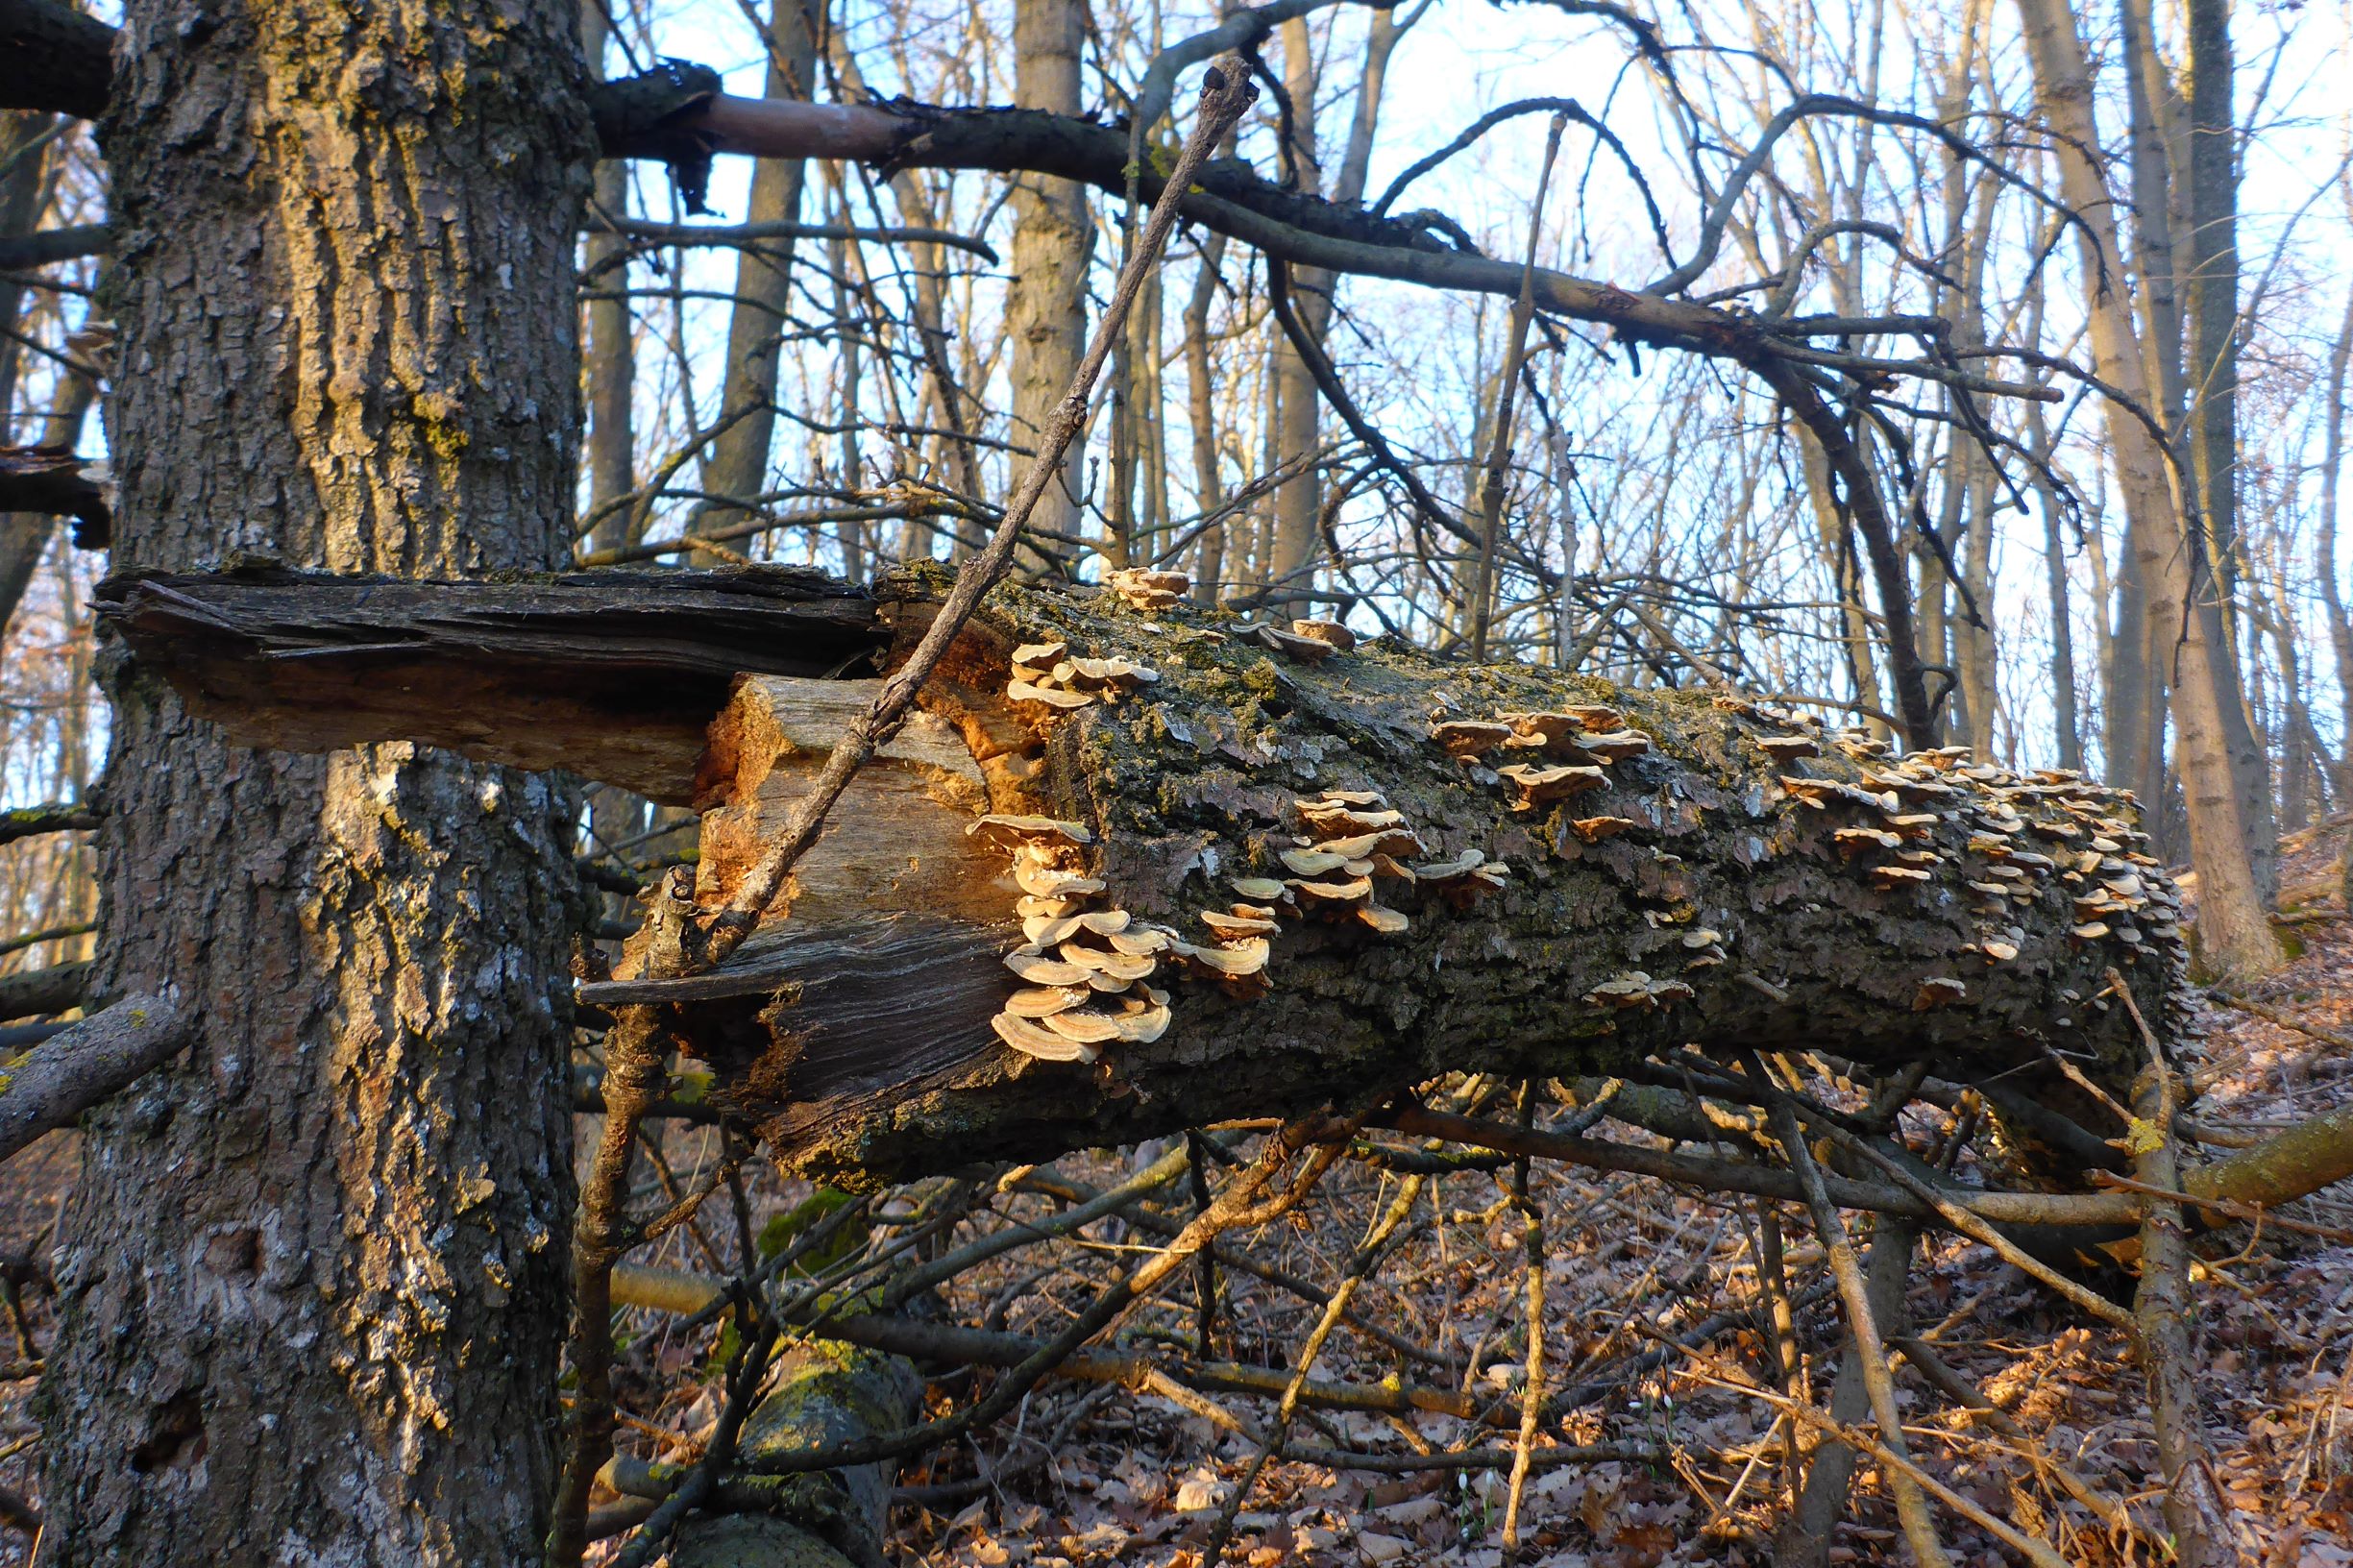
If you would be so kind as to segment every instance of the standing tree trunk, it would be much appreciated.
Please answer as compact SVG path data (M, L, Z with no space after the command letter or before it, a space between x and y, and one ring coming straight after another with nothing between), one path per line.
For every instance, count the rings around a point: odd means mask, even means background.
M1281 25L1285 88L1289 101L1289 135L1282 169L1305 195L1322 195L1323 174L1317 152L1314 120L1319 85L1311 37L1304 18L1293 18ZM1321 488L1318 476L1311 466L1276 491L1273 551L1265 566L1268 581L1289 585L1314 556ZM1320 395L1306 362L1287 337L1277 336L1275 348L1278 460L1288 461L1317 450L1320 430ZM1322 269L1300 268L1290 281L1301 327L1320 345L1329 328L1334 275Z
M794 241L788 238L748 245L739 254L718 432L712 439L701 474L704 492L748 505L765 491L775 420L773 408L782 334L790 307ZM766 93L770 98L809 99L814 76L816 30L809 0L775 0L770 30ZM752 223L792 222L799 216L806 165L799 159L762 159L754 170L746 221ZM697 507L698 516L727 512L726 502L705 502ZM716 565L719 560L697 551L694 564Z
M1017 176L1011 200L1016 215L1004 320L1012 342L1013 422L1008 439L1022 449L1036 444L1073 380L1085 347L1091 231L1083 187L1071 182L1041 175ZM1083 14L1077 0L1017 0L1015 13L1016 104L1073 116L1080 111ZM1081 534L1080 472L1084 454L1075 453L1037 504L1032 527L1073 539ZM1052 558L1070 559L1071 546L1049 537L1040 548ZM1031 571L1042 564L1037 553L1023 552Z
M1183 314L1183 340L1187 378L1187 410L1196 507L1205 514L1222 504L1224 493L1219 471L1215 405L1213 396L1209 320L1220 280L1226 236L1213 234L1204 239L1192 288ZM1206 606L1213 603L1224 576L1228 520L1219 520L1201 527L1193 589L1196 601Z
M2242 550L2237 520L2238 258L2236 138L2228 0L2192 0L2188 7L2189 68L2190 346L2191 448L2202 522L2206 581L2194 580L2217 661L2218 694L2231 762L2244 807L2248 856L2267 903L2277 896L2277 838L2268 750L2246 710L2238 665L2242 617L2233 611Z
M2209 623L2194 609L2197 588L2187 555L2196 543L2186 534L2156 437L2133 417L2112 404L2106 421L2135 560L2148 592L2147 614L2156 644L2175 654L2175 724L2194 858L2199 876L2198 942L2208 964L2224 976L2243 977L2268 971L2284 960L2248 851L2247 817L2232 766L2220 685L2231 661L2211 644ZM2091 112L2091 79L2073 15L2059 0L2018 0L2043 111L2056 133L2064 196L2082 220L2077 234L2096 361L2103 380L2145 407L2148 398L2141 348L2134 337L2121 281L2114 203L2092 151L2097 144Z
M183 1062L94 1114L57 1250L60 1324L45 1381L45 1562L512 1564L535 1555L554 1477L571 1186L566 1009L554 986L577 904L568 849L576 800L550 781L398 743L302 757L237 748L135 665L119 660L102 863L106 909L99 994L175 986L194 1030ZM547 567L563 557L574 498L578 396L574 256L590 147L575 7L547 0L350 9L304 0L267 8L140 0L127 8L109 127L122 365L109 429L121 478L117 565L213 563L239 550L351 571L447 575Z
M2169 429L2177 429L2185 400L2181 320L2172 215L2174 183L2165 115L2171 85L2156 47L2149 0L2127 0L2119 10L2127 93L2134 252L2145 386L2158 401L2151 406ZM2133 789L2151 804L2151 826L2162 844L2168 836L2163 809L2169 670L2164 650L2151 643L2147 595L2128 535L2136 513L2128 509L2126 548L2119 566L2116 632L2107 645L2110 677L2105 716L2105 775L2112 784Z
M2081 733L2077 709L2076 672L2068 571L2061 527L2059 498L2053 486L2042 478L2041 467L2047 462L2054 443L2042 404L2034 404L2028 408L2028 451L2035 463L2034 487L2045 534L2047 583L2050 620L2049 666L2053 691L2053 725L2058 767L2079 771L2083 764Z
M585 378L589 414L587 453L590 513L599 519L590 537L591 548L601 550L636 544L634 522L646 514L643 508L620 503L633 489L633 412L634 374L632 315L627 295L627 270L614 259L626 252L626 241L615 233L591 233L585 245L587 262L597 277L596 291L612 297L591 300L586 306ZM617 220L626 215L628 168L621 159L603 159L595 168L594 201L602 215ZM592 79L601 79L610 25L601 0L586 0L580 9L581 42Z
M1404 30L1391 10L1373 11L1362 73L1336 182L1328 195L1343 206L1361 201L1378 127L1386 65ZM1315 116L1320 79L1307 20L1294 18L1281 25L1286 92L1291 103L1291 138L1285 172L1295 169L1299 190L1311 195L1325 195L1324 172L1317 145ZM1323 496L1319 473L1311 467L1280 488L1276 496L1273 555L1264 568L1269 582L1286 582L1314 558ZM1278 459L1287 460L1316 450L1320 441L1320 394L1304 360L1287 338L1279 338L1274 349L1277 386ZM1293 271L1290 285L1301 326L1315 344L1324 344L1333 313L1336 276L1325 269L1302 267Z
M2338 794L2341 800L2353 799L2353 627L2343 600L2337 558L2340 499L2339 470L2343 458L2345 397L2349 362L2353 362L2353 292L2349 292L2341 323L2330 355L2324 407L2324 445L2315 570L2324 602L2340 689L2340 698L2348 730L2339 749ZM2353 889L2353 854L2346 855L2345 886Z

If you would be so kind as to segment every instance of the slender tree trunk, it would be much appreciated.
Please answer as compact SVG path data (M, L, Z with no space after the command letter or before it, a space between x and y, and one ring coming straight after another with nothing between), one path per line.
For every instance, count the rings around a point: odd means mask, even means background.
M2337 794L2341 801L2353 798L2353 620L2349 620L2342 595L2338 557L2338 532L2341 490L2339 475L2345 454L2344 427L2348 365L2353 362L2353 291L2348 291L2344 313L2331 352L2325 387L2324 434L2315 567L2326 612L2345 729L2338 753ZM2345 856L2346 888L2353 891L2353 854Z
M2171 85L2156 47L2150 0L2125 0L2120 11L2126 78L2134 250L2145 385L2157 400L2151 406L2169 429L2177 427L2186 399L2172 205L2174 184L2163 109ZM2126 509L2126 548L2119 564L2117 626L2107 649L2111 674L2105 716L2105 777L2151 801L2151 829L2164 838L2162 796L2169 687L2168 660L2150 642L2147 595L2129 537L2138 512Z
M1386 66L1404 30L1389 10L1374 12L1355 109L1331 199L1344 205L1361 200L1379 123ZM1321 85L1309 26L1305 18L1293 18L1281 26L1286 88L1292 110L1291 161L1303 193L1327 194L1315 126L1316 103ZM1320 477L1312 468L1285 484L1276 494L1273 552L1264 569L1269 581L1286 581L1314 556L1323 497ZM1285 338L1275 346L1279 459L1287 460L1316 450L1320 442L1320 395L1305 363ZM1316 268L1296 268L1291 278L1294 307L1309 337L1319 346L1326 341L1334 307L1335 274Z
M2218 689L2233 770L2246 809L2247 852L2267 902L2277 895L2277 836L2268 748L2245 705L2239 669L2241 618L2235 608L2243 546L2239 533L2237 444L2238 329L2237 163L2229 0L2191 0L2187 7L2190 93L2187 107L2190 284L2189 294L2191 451L2203 529L2204 559L2210 578L2197 599L2216 654L2230 661Z
M2200 506L2216 578L2227 597L2236 586L2238 551L2236 490L2237 299L2239 277L2233 72L2229 0L2187 0L2190 244L2189 374L2192 446Z
M739 251L719 419L723 428L713 437L701 466L701 489L712 496L747 502L766 491L775 419L773 410L782 335L790 306L794 241L780 238ZM820 0L773 0L765 94L772 98L808 99L812 96L818 19L813 12ZM800 159L761 159L754 169L746 222L790 222L799 218L806 166ZM723 522L728 509L723 502L703 502L696 515ZM722 558L697 552L693 565L723 565Z
M1304 194L1322 195L1324 184L1314 123L1319 84L1311 33L1304 17L1281 24L1285 86L1289 99L1290 134L1284 168ZM1287 462L1316 450L1320 436L1320 395L1306 363L1287 338L1279 338L1275 347L1278 459ZM1314 556L1322 485L1312 467L1287 481L1276 492L1273 550L1265 574L1271 582L1286 583ZM1322 344L1330 323L1334 276L1323 269L1298 268L1291 275L1292 295L1302 327L1313 341Z
M610 262L627 248L620 235L593 233L585 240L585 258L596 280L594 289L615 296L587 303L583 376L589 415L585 454L590 515L598 519L587 542L594 551L638 544L649 509L624 502L634 489L634 345L627 268ZM608 845L633 838L644 822L646 802L632 793L604 785L590 792L590 826L596 845ZM582 45L591 80L601 80L610 26L604 0L584 0L579 9ZM593 202L596 210L616 220L626 214L628 172L623 160L603 159L595 166ZM620 915L619 895L607 895L608 914Z
M926 242L910 245L912 309L927 370L925 397L928 408L945 434L940 438L951 478L961 496L979 500L983 488L978 454L967 423L967 401L950 357L951 333L946 326L945 256L942 246ZM917 227L939 227L933 202L915 171L902 168L892 171L889 184L903 221ZM828 54L845 90L853 99L864 99L868 90L854 56L841 29L828 30ZM930 558L934 552L934 530L928 523L910 521L903 553L912 558Z
M2175 723L2194 859L2199 874L2199 943L2210 966L2226 976L2246 976L2275 968L2283 957L2248 849L2247 814L2232 766L2220 682L2231 667L2224 650L2212 647L2205 619L2184 607L2194 605L2196 590L2188 556L2195 542L2185 533L2156 438L2133 417L2112 406L2107 422L2120 489L2133 517L2131 543L2149 593L2148 617L2158 644L2177 655ZM2083 221L2077 232L2096 361L2101 377L2125 396L2146 404L2147 388L2123 293L2114 204L2091 149L2097 145L2091 110L2091 79L2073 16L2059 0L2018 0L2044 112L2062 138L2057 151L2065 197Z
M1011 203L1016 214L1005 311L1006 329L1012 340L1013 443L1034 446L1073 379L1085 347L1089 264L1092 236L1083 187L1066 180L1024 174L1015 184ZM1080 111L1083 12L1078 0L1016 0L1014 24L1015 99L1018 106L1073 115ZM1049 485L1033 515L1033 527L1073 538L1081 534L1083 451L1071 453L1057 483ZM1042 547L1047 555L1066 561L1074 555L1071 546L1049 539ZM1024 551L1031 570L1042 564L1035 554Z
M578 905L568 855L576 797L547 780L396 743L304 757L235 748L136 667L115 662L99 992L177 986L196 1034L183 1061L90 1115L82 1175L60 1223L58 1335L47 1364L43 1560L60 1564L325 1562L353 1565L515 1563L535 1556L554 1477L572 1150L562 959ZM565 556L577 454L578 354L573 266L590 148L575 6L547 0L350 8L301 1L265 8L145 0L127 6L109 131L123 378L109 413L121 485L115 562L133 568L212 562L242 550L341 570L446 575L551 567Z
M2266 613L2252 619L2259 629L2268 634L2277 651L2279 694L2277 731L2281 738L2280 793L2280 821L2290 832L2300 829L2313 820L2312 773L2316 763L2307 740L2311 727L2304 688L2304 673L2296 627L2284 601L2276 599Z
M1197 507L1206 513L1223 503L1224 492L1218 467L1216 407L1212 387L1209 327L1227 242L1224 235L1210 235L1205 242L1192 289L1184 313L1184 339L1194 496ZM1225 569L1229 519L1205 525L1199 537L1194 600L1205 606L1213 604Z
M626 247L619 235L596 233L585 241L586 261L596 277L595 288L615 297L591 301L587 306L584 372L589 416L586 458L591 514L600 516L589 542L594 550L634 545L643 509L618 503L633 490L633 418L634 366L632 315L627 296L627 270L613 261ZM601 80L610 26L602 0L585 0L579 9L582 44L592 80ZM627 165L617 159L599 161L595 171L594 203L600 212L616 220L627 210Z
M2054 442L2042 404L2034 403L2028 409L2028 449L2038 467L2033 479L2044 528L2047 583L2050 621L2050 671L2053 692L2054 741L2058 767L2079 771L2083 765L2069 576L2061 529L2059 497L2040 473L2040 465L2047 461Z

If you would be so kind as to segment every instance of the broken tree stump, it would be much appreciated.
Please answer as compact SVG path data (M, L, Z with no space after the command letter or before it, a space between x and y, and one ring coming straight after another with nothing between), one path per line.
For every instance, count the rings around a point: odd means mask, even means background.
M712 973L650 983L623 975L579 987L582 1002L670 1004L680 1039L717 1069L723 1105L758 1124L783 1162L834 1179L893 1180L989 1159L1029 1160L1227 1119L1372 1101L1451 1069L1540 1075L1601 1070L1656 1050L1822 1049L1865 1064L1927 1061L1949 1079L1991 1077L2064 1108L2085 1097L2054 1066L2057 1052L2110 1088L2128 1084L2141 1048L2125 1011L2100 995L2114 965L2158 1019L2184 969L2174 893L2143 846L2130 798L2065 772L2016 775L1949 750L1891 758L1880 743L1728 694L1635 692L1531 666L1471 666L1311 625L1272 625L1107 591L998 590L745 946ZM913 646L941 592L938 573L911 572L862 594L795 575L756 664L693 608L752 594L753 574L594 574L556 580L601 607L538 609L548 585L402 584L428 631L356 630L375 595L311 580L251 584L136 580L104 601L141 662L205 694L206 713L263 745L331 745L398 733L515 762L526 750L511 733L358 696L337 667L395 655L414 690L459 688L483 713L523 714L566 683L562 722L532 738L531 757L601 778L658 752L674 787L689 731L700 736L691 794L708 814L698 900L722 903L864 694L861 682ZM619 649L593 642L611 624L635 628ZM712 674L734 658L748 674L722 690Z

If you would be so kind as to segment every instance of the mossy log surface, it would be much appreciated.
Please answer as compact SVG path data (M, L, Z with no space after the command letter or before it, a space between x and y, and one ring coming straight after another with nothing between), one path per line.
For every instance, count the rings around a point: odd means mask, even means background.
M2060 774L2021 777L1952 755L1879 756L1871 742L1723 692L1638 692L1531 666L1469 666L1381 641L1343 649L1185 605L1137 610L1109 591L1006 588L993 594L923 696L923 713L861 777L754 937L720 970L681 981L584 983L584 1003L670 1003L681 1041L719 1069L722 1102L759 1124L785 1162L837 1180L873 1180L1142 1139L1216 1120L1364 1104L1452 1069L1532 1075L1603 1071L1651 1051L1818 1048L1859 1063L1929 1062L1943 1078L2002 1082L2098 1125L2054 1057L2120 1090L2145 1054L2130 1017L2101 994L2114 967L2161 1030L2184 968L2173 890L2142 852L2130 797ZM579 651L571 716L533 739L579 772L631 754L630 725L707 725L693 782L706 816L699 901L722 901L824 755L854 690L809 676L885 669L919 637L943 588L938 573L909 572L863 595L798 584L789 619L810 646L768 645L720 708L706 677L627 689L645 646ZM984 812L1075 823L1086 843L1030 856L1031 880L1076 873L1102 884L1067 906L1174 936L1125 997L1088 1007L1168 1016L1078 1062L1035 1059L1002 1043L992 1021L1026 985L1004 962L1024 941L1010 839L965 832ZM271 646L238 642L219 593L175 578L176 614L206 642L203 661L174 651L175 625L147 614L132 637L139 657L216 694L208 711L237 728L240 702L282 716L299 679L309 744L331 743L340 723L514 755L511 735L471 736L444 711L406 719L378 692L347 715L315 663L270 652L304 643L297 594L273 598ZM494 620L507 668L541 694L577 629L535 621L529 586L438 584L433 635L402 644L418 690L443 658L478 692L499 687L498 660L466 662L466 629ZM743 574L658 574L661 643L693 642L697 595L745 597ZM1307 874L1282 857L1354 833L1347 809L1390 837ZM668 669L723 666L737 642L719 635ZM1272 933L1235 932L1237 904L1271 912ZM1213 966L1253 965L1256 940L1268 943L1261 974L1220 980ZM496 590L502 620L457 601Z
M881 1462L820 1472L760 1473L810 1451L853 1443L902 1430L913 1419L920 1400L923 1382L908 1360L835 1340L816 1337L792 1346L772 1375L771 1388L745 1421L736 1468L719 1482L711 1506L682 1523L667 1558L674 1568L888 1568L887 1519L896 1463ZM655 1499L668 1497L692 1467L616 1458L603 1478L622 1492Z

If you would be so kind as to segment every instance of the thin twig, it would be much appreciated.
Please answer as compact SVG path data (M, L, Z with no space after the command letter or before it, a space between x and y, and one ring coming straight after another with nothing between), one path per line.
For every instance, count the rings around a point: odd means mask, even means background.
M1777 1098L1772 1109L1775 1132L1803 1188L1843 1302L1865 1386L1888 1451L1902 1463L1890 1471L1890 1482L1904 1533L1924 1568L1944 1568L1949 1561L1937 1536L1907 1453L1885 1352L1868 1300L1865 1282L1844 1224L1824 1185L1790 1102Z
M1525 1154L1514 1162L1510 1186L1510 1203L1521 1218L1527 1332L1525 1377L1513 1465L1508 1478L1502 1543L1507 1555L1518 1552L1520 1516L1532 1453L1544 1406L1545 1236L1540 1209L1529 1195L1532 1163ZM1520 1121L1524 1128L1532 1126L1536 1099L1532 1083L1523 1082L1520 1092ZM1606 1087L1595 1103L1580 1112L1578 1116L1596 1120L1616 1091Z
M1394 1199L1352 1257L1322 1313L1300 1352L1298 1362L1283 1391L1273 1422L1251 1463L1224 1505L1201 1557L1212 1568L1223 1560L1239 1510L1269 1461L1283 1454L1287 1436L1314 1364L1360 1284L1367 1277L1418 1200L1427 1179L1417 1175L1405 1178Z

